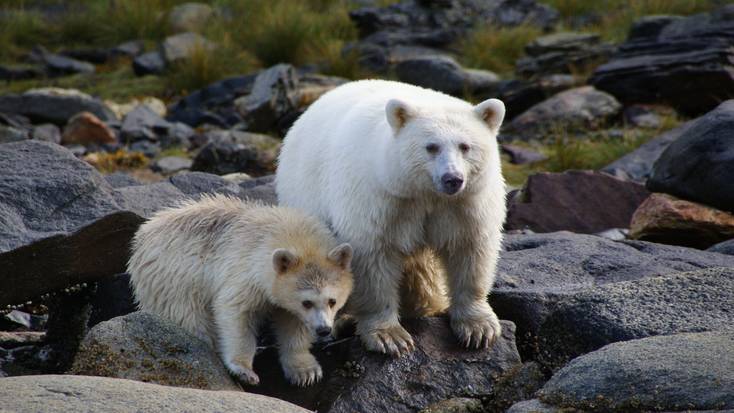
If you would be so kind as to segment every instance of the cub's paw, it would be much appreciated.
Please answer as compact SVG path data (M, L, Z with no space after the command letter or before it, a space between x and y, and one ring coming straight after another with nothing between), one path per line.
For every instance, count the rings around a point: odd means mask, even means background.
M496 340L501 334L501 326L494 312L490 309L489 312L481 315L474 315L471 317L451 317L451 327L458 339L465 347L475 349L486 349L493 345Z
M415 345L411 336L403 327L398 324L386 328L369 330L361 334L361 338L366 348L370 351L385 353L394 356L399 356L407 354L411 352L415 349Z
M310 354L307 357L303 356L283 358L281 361L282 367L286 378L290 383L300 387L305 387L317 383L323 376L322 368L314 357Z
M230 362L225 364L226 365L231 374L235 376L242 382L249 385L259 385L259 378L257 374L251 369L240 365L235 363Z

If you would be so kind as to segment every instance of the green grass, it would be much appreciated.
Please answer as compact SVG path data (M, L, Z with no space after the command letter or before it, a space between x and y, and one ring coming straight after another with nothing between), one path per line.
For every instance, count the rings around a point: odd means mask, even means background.
M516 60L525 55L524 49L527 44L542 34L540 29L530 26L521 26L510 28L498 28L490 26L483 26L472 31L458 46L462 63L468 67L493 71L503 76L511 76L514 71Z

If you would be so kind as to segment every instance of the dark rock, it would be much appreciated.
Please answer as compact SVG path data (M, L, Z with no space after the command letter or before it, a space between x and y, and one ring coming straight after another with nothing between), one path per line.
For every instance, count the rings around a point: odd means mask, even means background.
M633 105L626 107L623 111L623 118L626 124L635 127L650 129L658 129L661 125L661 119L655 112L641 105Z
M654 193L642 203L632 217L630 228L630 237L634 239L705 249L717 243L734 237L734 214L726 212L697 203L678 199L670 195Z
M502 153L507 154L510 158L510 163L519 165L539 162L549 159L546 155L535 151L531 149L515 145L507 144L501 144L500 149Z
M95 72L95 68L94 65L71 58L55 54L48 53L43 55L43 62L45 63L47 72L50 76L61 76L73 74L90 74Z
M123 120L120 134L123 141L128 142L136 142L142 140L157 141L159 135L166 134L171 126L171 124L162 118L146 105L139 105L127 114Z
M86 48L80 49L64 50L60 52L60 55L79 61L89 62L95 64L103 64L107 62L110 57L110 50L101 48Z
M553 131L553 128L562 128L566 130L580 130L597 129L605 125L621 111L621 105L613 96L597 90L590 86L585 86L564 91L544 101L533 106L507 124L505 128L516 134L523 140L538 138L542 138Z
M714 110L699 119L677 139L668 146L655 163L647 186L651 191L668 193L681 198L699 202L730 212L734 212L734 149L731 132L734 128L734 99L721 104Z
M652 171L653 164L670 144L684 134L693 125L695 121L690 121L670 130L647 142L628 154L606 166L601 171L621 178L630 179L634 181L643 182L647 180Z
M537 334L541 323L560 299L571 296L591 286L641 279L658 275L716 267L734 267L734 257L682 247L662 245L639 241L628 241L616 242L596 236L560 232L547 234L506 235L497 272L498 276L489 299L491 305L501 319L512 320L517 326L518 343L524 356L537 357Z
M43 406L43 412L58 413L74 411L103 411L111 413L123 413L132 411L169 412L194 411L204 413L235 411L246 413L268 412L273 413L308 413L305 409L276 399L239 391L214 391L171 387L145 383L130 380L66 375L38 375L34 376L4 378L0 379L0 385L4 390L0 395L0 404L9 411L27 413L35 411L31 406Z
M67 372L72 364L80 344L86 334L91 308L90 302L96 288L94 283L89 284L83 283L79 285L73 285L53 295L45 303L48 307L48 316L46 337L44 349L48 349L48 356L40 372L57 374Z
M638 39L653 38L657 37L666 26L675 21L683 19L681 16L661 15L652 15L650 16L644 16L634 22L630 30L628 40Z
M241 390L230 376L214 349L208 344L174 324L152 314L143 312L136 312L103 322L92 328L82 342L71 370L71 374L121 378L179 387L197 388L211 390Z
M221 142L212 142L203 147L195 157L191 166L192 171L201 171L221 175L238 172L261 174L266 171L262 170L259 153L255 147L239 143Z
M103 121L115 120L115 114L101 101L78 91L71 89L50 89L34 89L19 95L11 94L0 96L0 112L25 116L35 123L49 122L61 126L65 125L71 117L80 112L87 111L92 113Z
M137 306L134 301L134 295L130 285L130 276L126 273L122 273L100 280L97 284L96 291L91 301L91 311L88 323L88 327L90 328L100 323L111 319L129 314L135 311Z
M530 176L522 190L510 200L505 228L509 230L527 228L537 232L551 232L565 230L580 233L594 233L613 228L627 228L634 213L642 202L649 196L649 192L640 184L619 179L603 173L588 171L569 171L562 173L539 173Z
M734 409L734 351L734 331L678 334L616 343L574 360L552 377L539 393L540 400L555 406L592 411L621 412L634 411L678 411Z
M589 81L594 86L613 95L625 103L667 103L680 112L690 116L704 113L734 95L734 69L731 64L734 54L730 47L734 34L734 6L729 5L708 13L704 13L684 18L663 18L637 25L628 41L620 46L618 51L609 62L597 68Z
M164 175L171 175L181 171L190 169L192 165L192 161L191 159L178 156L167 156L156 160L152 163L151 168L153 171L161 173Z
M170 183L183 193L189 196L193 196L202 193L218 193L232 195L236 195L240 193L240 189L237 185L223 179L219 176L201 172L188 172L175 175L169 178Z
M25 140L30 139L29 132L26 130L11 126L4 125L0 124L0 144L8 143L17 142Z
M34 126L31 132L31 138L33 139L45 141L58 144L61 142L61 131L56 125L52 124L43 124Z
M191 32L186 32L167 37L160 45L160 54L165 62L169 64L180 62L190 58L193 53L199 48L207 50L213 49L215 45L199 34Z
M511 323L503 322L503 334L489 351L466 351L459 346L445 319L440 317L409 322L406 327L415 339L417 349L409 355L396 359L368 353L357 343L350 356L352 363L363 367L364 371L357 379L342 378L341 382L345 387L327 411L331 413L362 411L412 412L426 407L432 403L453 397L486 394L492 390L496 381L494 377L519 364L520 360L514 345L514 329ZM328 383L335 386L335 381Z
M12 81L32 79L43 77L45 74L44 70L36 66L18 65L0 65L0 80L7 81Z
M500 377L495 385L491 394L486 398L488 402L485 406L485 411L498 412L503 412L511 406L520 401L532 398L537 391L544 385L547 380L541 366L535 362L527 362L514 367Z
M501 82L498 87L498 98L502 100L506 106L506 121L509 121L524 112L531 107L541 102L562 91L573 88L576 84L576 81L572 75L555 74L541 77L532 81L522 80L513 80Z
M180 122L174 122L169 124L165 135L159 137L162 148L175 147L191 148L192 144L192 139L196 133L192 128L185 124Z
M485 93L492 90L491 84L498 85L499 77L492 72L480 71L467 71L451 58L443 56L425 56L402 60L395 67L395 73L400 81L440 91L452 95L462 97L468 94L473 94L483 88Z
M110 50L110 55L113 57L121 57L121 56L133 58L138 56L142 54L145 50L144 43L138 40L134 40L123 43L115 47Z
M564 365L567 361L611 343L652 336L726 329L731 326L734 297L734 268L711 268L601 286L579 292L560 302L544 321L539 332L541 350L541 363L554 369Z
M560 32L547 35L534 40L525 47L527 55L516 62L516 72L521 76L529 78L541 75L564 73L572 74L585 71L592 67L608 60L615 50L614 44L606 43L601 43L599 34L568 32Z
M279 64L263 71L256 77L250 94L235 100L235 106L247 125L247 130L254 132L267 132L277 130L278 121L297 108L297 95L298 79L294 68L286 64Z
M139 140L129 145L129 152L139 152L148 158L154 158L159 155L161 151L161 147L157 142L153 142L148 140Z
M561 413L559 409L541 402L540 400L536 399L533 399L519 402L511 406L505 413Z
M194 91L174 104L169 108L167 120L181 122L194 127L207 123L222 127L230 127L243 121L234 107L234 100L241 96L247 95L251 92L257 74L230 78L214 83L201 90Z
M734 255L734 238L726 241L719 243L707 249L707 251L730 255Z
M146 53L142 54L134 58L132 65L134 73L138 76L153 75L163 74L166 68L166 64L160 52L156 51Z

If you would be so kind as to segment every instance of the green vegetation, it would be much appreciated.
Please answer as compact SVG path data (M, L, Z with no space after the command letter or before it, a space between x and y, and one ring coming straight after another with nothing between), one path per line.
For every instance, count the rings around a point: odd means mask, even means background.
M515 67L515 61L524 55L524 49L527 44L542 34L539 28L531 26L521 26L510 28L497 28L490 26L483 26L475 30L464 40L459 44L460 54L463 64L468 67L485 69L493 71L503 76L511 76Z

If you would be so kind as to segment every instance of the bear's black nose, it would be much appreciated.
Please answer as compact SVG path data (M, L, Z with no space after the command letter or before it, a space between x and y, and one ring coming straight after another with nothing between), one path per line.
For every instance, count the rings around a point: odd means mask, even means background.
M329 327L319 327L316 332L319 337L324 337L328 336L331 332L332 329Z
M464 182L463 178L459 175L451 173L446 173L441 177L441 181L445 192L448 194L454 194L460 190Z

